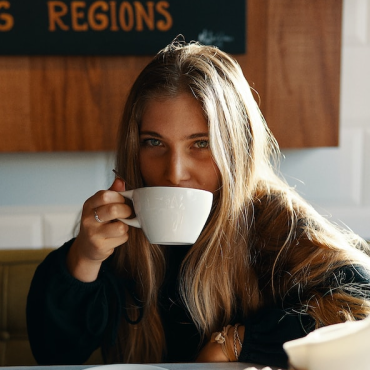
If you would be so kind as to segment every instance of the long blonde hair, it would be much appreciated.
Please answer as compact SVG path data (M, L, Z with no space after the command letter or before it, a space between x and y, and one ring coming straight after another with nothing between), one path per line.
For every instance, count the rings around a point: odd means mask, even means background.
M364 253L357 250L366 248L365 242L351 233L341 231L321 217L276 174L272 165L278 160L279 151L277 143L268 128L255 101L251 90L238 64L231 57L214 47L174 42L158 53L136 80L126 102L118 138L117 169L127 182L127 189L144 186L138 163L139 147L139 129L142 115L148 101L159 97L170 98L185 92L192 94L202 106L209 125L210 146L221 175L222 186L208 223L195 245L191 248L182 265L180 289L182 298L202 336L209 337L212 332L229 323L237 312L242 311L245 316L269 303L280 301L291 295L297 294L301 304L291 308L313 316L317 326L366 316L370 311L369 302L358 296L354 298L339 288L330 295L322 295L317 288L339 267L350 264L362 264L370 269L370 264ZM159 362L165 351L165 339L157 305L158 290L163 280L165 268L165 259L161 248L148 242L140 230L131 228L128 242L115 253L116 268L120 274L136 282L135 291L144 312L142 320L134 326L123 319L115 360L126 362ZM131 303L133 321L138 311L137 300Z

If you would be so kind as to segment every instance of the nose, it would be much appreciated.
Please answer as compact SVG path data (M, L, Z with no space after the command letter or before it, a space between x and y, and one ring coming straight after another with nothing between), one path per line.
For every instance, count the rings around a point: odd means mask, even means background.
M165 175L166 180L173 186L181 186L182 183L190 179L189 166L189 161L183 153L176 151L172 151L168 153L167 158L166 164Z

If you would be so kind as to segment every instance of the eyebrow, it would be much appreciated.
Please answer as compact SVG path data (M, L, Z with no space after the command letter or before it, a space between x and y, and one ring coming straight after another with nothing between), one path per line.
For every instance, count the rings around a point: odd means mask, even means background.
M208 132L202 133L203 132L199 133L195 133L189 136L185 137L185 139L192 139L208 137L209 136ZM158 133L154 131L142 131L138 134L143 135L154 136L152 137L162 138L163 136Z

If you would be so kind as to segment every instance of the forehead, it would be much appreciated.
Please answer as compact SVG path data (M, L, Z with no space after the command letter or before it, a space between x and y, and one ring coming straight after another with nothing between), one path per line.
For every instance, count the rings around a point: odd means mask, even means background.
M147 103L144 111L142 117L140 130L159 130L175 128L180 128L184 131L198 129L196 130L208 131L208 123L201 105L191 94L183 93L174 97L156 99L152 99Z

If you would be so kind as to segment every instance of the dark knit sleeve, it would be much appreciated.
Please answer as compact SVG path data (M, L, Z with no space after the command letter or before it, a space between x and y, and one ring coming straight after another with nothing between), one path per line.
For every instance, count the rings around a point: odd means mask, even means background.
M359 265L347 265L337 270L330 279L329 286L334 288L341 287L342 290L348 294L360 298L364 298L370 301L370 271Z
M300 314L275 307L270 307L261 310L254 314L247 317L244 322L245 328L245 333L242 350L238 361L245 362L249 362L285 368L288 367L288 359L283 347L283 343L302 337L306 335L315 328L315 323L313 319L306 314ZM348 294L370 300L370 272L362 267L350 265L340 268L334 272L325 285L326 292L323 294L329 294L333 289L340 288Z
M117 298L113 277L103 264L97 280L90 283L84 283L74 278L68 271L66 265L66 256L73 239L60 248L50 253L38 267L32 281L27 300L27 321L29 340L33 354L37 362L44 365L57 364L82 364L88 359L92 352L100 346L109 326L111 337L116 330L118 315L112 317L112 309L108 305L113 305Z
M284 342L302 337L306 335L308 331L312 330L313 324L313 320L307 316L301 316L297 314L289 314L282 309L272 307L263 309L245 319L244 323L245 327L245 332L242 350L239 357L239 361L244 362L248 362L278 367L287 368L287 356L282 347Z

